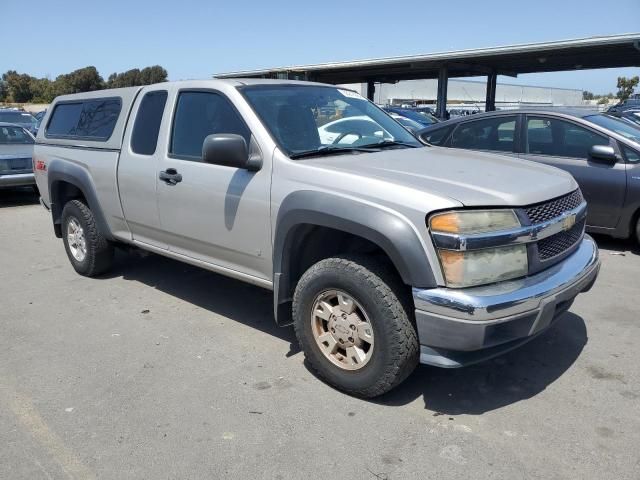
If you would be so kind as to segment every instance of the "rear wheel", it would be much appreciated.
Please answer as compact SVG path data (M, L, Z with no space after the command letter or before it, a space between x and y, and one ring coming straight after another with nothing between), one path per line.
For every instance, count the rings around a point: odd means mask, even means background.
M405 379L413 370L418 363L419 347L410 307L405 298L403 286L392 271L373 259L365 256L345 256L322 260L305 272L297 285L293 301L293 315L296 334L310 366L321 378L331 385L352 395L363 397L374 397L389 391Z
M68 257L76 272L85 276L95 276L105 272L112 266L114 250L112 243L108 242L98 228L92 212L81 200L72 200L65 205L62 214L62 228L63 240Z

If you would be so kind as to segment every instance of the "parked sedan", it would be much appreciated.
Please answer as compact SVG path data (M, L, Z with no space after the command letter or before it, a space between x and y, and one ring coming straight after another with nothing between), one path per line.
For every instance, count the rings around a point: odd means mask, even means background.
M432 115L428 113L406 108L402 108L390 106L382 107L386 112L391 114L394 113L410 119L426 127L439 122L437 118Z
M626 238L635 234L640 240L640 129L632 124L609 115L595 112L585 112L519 110L513 111L492 112L458 118L423 129L417 134L424 142L437 146L497 152L558 167L571 173L579 184L589 206L587 227L590 231L608 234L615 237Z
M425 127L425 126L411 119L395 113L390 113L390 116L404 127L413 134Z
M636 108L628 109L620 112L608 113L613 116L634 124L640 127L640 107Z
M24 128L18 125L4 123L0 123L0 188L5 187L13 187L35 185L32 161L32 156L34 145L34 137Z
M37 132L37 127L38 123L36 119L30 113L19 110L7 109L0 109L0 122L15 124L25 128L31 133L35 135Z

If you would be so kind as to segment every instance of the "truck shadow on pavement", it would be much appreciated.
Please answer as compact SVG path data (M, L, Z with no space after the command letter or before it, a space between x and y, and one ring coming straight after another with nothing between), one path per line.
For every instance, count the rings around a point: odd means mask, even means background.
M583 319L574 313L568 312L558 319L552 327L535 339L521 347L497 358L459 369L443 369L426 366L421 366L402 384L394 390L374 400L381 405L397 406L406 404L422 396L425 404L425 409L433 411L435 415L479 415L532 397L543 391L571 367L582 351L588 340L586 327Z
M629 239L616 239L608 236L596 234L591 234L600 249L610 250L616 254L624 254L628 253L638 255L640 255L640 246L638 242L635 238ZM601 252L602 256L606 252Z
M211 312L238 322L288 342L290 347L287 357L300 352L293 328L283 328L276 325L273 315L273 299L271 291L230 278L193 266L155 254L141 255L136 253L130 254L117 250L114 267L107 275L100 278L121 277L126 280L136 281L157 289L167 294Z
M38 196L30 187L25 188L0 189L0 208L4 208L38 204L39 203Z
M434 415L482 414L535 396L561 376L576 361L587 342L586 325L581 317L570 312L560 317L549 330L527 344L500 357L461 369L445 369L421 366L402 384L390 393L372 400L376 404L389 406L403 406L422 396L426 410L434 411ZM114 268L109 276L140 282L174 297L281 339L289 343L289 352L282 352L288 357L300 352L293 329L277 327L273 319L272 295L270 291L167 258L152 254L145 257L118 252Z

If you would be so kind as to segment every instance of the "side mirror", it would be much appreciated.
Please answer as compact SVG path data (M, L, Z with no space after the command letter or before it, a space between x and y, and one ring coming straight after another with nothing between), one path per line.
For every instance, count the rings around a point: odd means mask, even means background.
M606 145L593 145L589 151L589 160L610 165L615 164L618 160L614 148L610 146Z
M257 162L251 158L246 141L241 135L233 134L213 134L207 136L203 142L202 153L203 162L206 163L256 171L260 169L261 165L261 161Z

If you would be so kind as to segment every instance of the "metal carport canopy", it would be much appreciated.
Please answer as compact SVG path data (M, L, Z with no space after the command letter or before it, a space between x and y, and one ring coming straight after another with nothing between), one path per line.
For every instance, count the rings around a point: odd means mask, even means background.
M640 66L640 33L627 34L486 48L355 61L294 66L216 74L215 78L292 78L336 84L365 83L369 84L369 97L373 96L373 82L392 83L402 80L439 78L442 84L449 78L488 75L487 108L495 103L495 88L491 88L497 75L517 76L518 74L588 69L627 67ZM446 99L446 85L439 85L439 100Z

